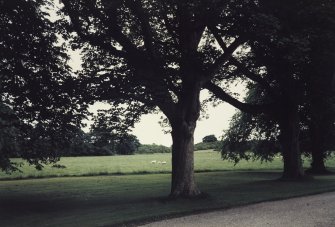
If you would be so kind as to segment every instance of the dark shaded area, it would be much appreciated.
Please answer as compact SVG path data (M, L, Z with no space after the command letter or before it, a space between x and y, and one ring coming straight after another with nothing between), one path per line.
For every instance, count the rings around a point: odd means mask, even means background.
M62 178L46 180L8 182L4 181L2 184L9 184L8 187L2 187L0 194L0 225L4 223L31 223L42 218L44 223L74 223L73 220L77 220L79 224L84 222L99 226L107 220L112 224L119 225L127 220L136 220L141 222L145 219L150 221L164 218L236 206L268 200L273 200L305 194L315 193L335 189L334 178L317 178L311 181L293 182L284 182L275 180L280 176L280 172L248 172L226 172L198 173L197 178L201 186L207 192L195 200L189 199L166 199L165 194L167 190L162 188L167 185L167 175L164 176L164 183L159 180L163 175L156 177L154 181L150 181L150 176L137 176L142 179L140 186L138 178L126 182L122 179L127 176L113 177L102 177L98 179L94 177L84 178L72 178L76 181L66 178ZM62 190L58 191L60 186ZM118 182L117 186L113 185Z

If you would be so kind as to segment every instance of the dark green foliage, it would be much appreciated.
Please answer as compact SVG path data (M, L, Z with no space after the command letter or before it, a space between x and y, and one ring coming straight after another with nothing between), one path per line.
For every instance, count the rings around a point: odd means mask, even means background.
M237 163L242 159L250 160L248 159L267 161L271 161L276 154L280 153L280 147L278 139L279 135L279 131L278 126L269 119L264 115L253 116L253 115L241 112L234 115L229 128L225 133L223 138L221 152L223 159L230 160Z
M7 135L1 136L0 157L1 161L0 166L1 170L14 170L8 158L12 157L22 157L39 169L46 163L57 161L57 151L67 146L73 132L81 123L83 105L76 103L74 96L74 82L67 64L68 58L65 47L57 44L57 26L47 19L47 13L40 9L47 4L53 5L43 0L26 0L0 1L0 92L1 118L5 128L0 130ZM6 117L9 109L13 118ZM15 144L15 149L11 145Z
M127 155L134 154L138 149L140 145L140 143L136 136L132 135L124 135L123 137L119 139L116 144L116 150L117 154L123 155Z
M103 152L99 152L97 148L91 143L91 136L89 133L85 133L82 129L78 128L75 130L71 137L68 146L61 150L59 150L60 155L63 156L87 156L98 155Z
M79 129L77 133L73 133L73 137L71 139L69 144L63 149L58 150L59 156L97 156L120 155L125 155L134 154L139 148L140 144L136 136L129 134L124 134L120 135L112 134L107 131L93 131L86 133Z
M334 102L334 64L335 60L334 49L335 32L334 27L334 3L330 1L306 1L304 5L299 6L298 15L293 12L289 13L291 9L277 7L275 12L272 7L280 3L268 1L264 6L265 12L264 16L277 22L269 24L263 21L259 25L263 23L260 29L268 28L270 32L258 32L254 38L258 42L251 45L255 50L256 62L266 62L267 71L259 75L272 83L266 82L274 88L266 88L264 81L256 85L252 83L248 85L250 90L245 101L252 104L268 103L274 100L280 100L277 105L284 109L285 92L290 92L295 100L295 105L299 105L298 109L300 117L298 128L300 132L299 144L302 152L310 156L312 152L321 153L321 160L330 154L334 147L333 139L335 131L334 125L335 121ZM224 158L231 159L236 162L240 159L258 158L267 160L274 156L279 150L280 130L278 123L282 124L278 119L283 118L282 122L288 121L287 115L280 110L254 115L239 113L235 115L230 128L226 133L222 153ZM286 46L281 46L283 42L277 40L277 44L266 41L269 34L274 41L276 36L284 42ZM284 89L275 91L277 84ZM285 57L278 56L285 50ZM265 56L258 57L263 51ZM284 32L276 34L275 30ZM297 21L289 21L295 17ZM297 7L295 2L292 7ZM270 58L274 58L272 64ZM284 83L290 84L291 88Z
M19 121L17 117L14 114L11 108L4 104L0 102L0 158L0 166L2 170L8 172L16 170L16 166L11 162L9 158L14 156L18 156L17 153L19 150Z
M120 155L125 155L134 154L139 148L140 144L136 136L129 134L118 135L112 134L109 131L101 132L94 131L89 133L85 133L81 129L71 140L70 144L62 150L59 150L59 156L97 156Z
M90 143L95 147L93 148L97 149L94 153L97 155L111 155L116 154L116 145L117 135L112 132L113 131L106 127L103 127L107 125L104 125L94 124L91 129L91 130L89 134L90 138Z
M201 150L221 150L222 144L222 142L220 141L215 141L213 142L204 142L198 143L194 145L194 148L196 151Z
M209 136L205 136L202 140L203 143L214 142L218 141L216 140L218 139L214 136L216 135L207 135Z
M326 37L333 36L334 30L334 1L281 1L265 0L263 1L244 1L243 7L235 7L236 12L239 16L237 25L231 31L237 36L246 40L245 45L250 49L245 53L240 53L228 61L232 68L228 75L228 79L240 77L246 81L247 87L250 91L247 95L246 104L229 96L225 90L220 88L220 81L213 81L206 86L217 97L232 104L243 111L253 114L253 116L242 115L236 116L231 129L226 136L224 145L223 156L237 161L241 158L250 158L249 153L245 154L246 150L253 150L256 158L270 158L278 151L279 145L284 161L284 170L283 177L292 178L300 178L304 175L301 163L300 132L307 125L303 121L301 113L304 108L308 107L305 97L314 92L312 88L316 84L309 81L322 81L329 85L332 82L319 75L322 70L316 70L320 68L327 68L331 65L331 76L334 71L333 65L334 61L334 45L330 43L325 45L329 48L327 61L320 61L320 54L325 56L320 49L321 44L324 40L323 33ZM314 111L319 116L328 111L323 108L317 108L322 111ZM313 114L309 112L304 117L310 118ZM328 97L333 95L323 93L322 97ZM319 87L314 90L330 89L323 87ZM221 36L220 29L217 29L217 36ZM328 125L333 125L334 121L330 120ZM225 44L221 42L220 47L224 48ZM314 60L319 58L319 64ZM323 134L319 129L318 134Z
M162 145L152 144L143 144L139 146L137 151L135 153L142 154L146 154L163 153L171 153L171 148Z
M113 106L108 110L99 110L98 113L94 118L94 123L89 134L91 143L99 154L100 155L104 155L123 154L121 155L133 154L138 148L140 144L136 136L129 134L129 129L138 119L139 115L135 114L133 109L133 105L130 105L126 107L118 106Z

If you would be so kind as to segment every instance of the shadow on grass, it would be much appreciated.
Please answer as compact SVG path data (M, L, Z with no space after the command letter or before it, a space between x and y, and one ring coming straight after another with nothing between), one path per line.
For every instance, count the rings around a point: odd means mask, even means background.
M23 194L23 195L13 197L5 198L0 198L0 211L2 214L11 215L9 216L25 215L43 213L47 213L60 211L69 210L73 209L73 205L72 207L71 204L75 204L75 201L68 200L51 200L40 198L36 196L28 196Z
M42 194L38 195L33 186L42 182L33 181L28 184L22 182L21 186L12 191L4 191L8 189L3 186L4 192L0 197L0 217L12 218L14 223L17 217L28 216L32 221L46 213L45 217L55 214L58 221L65 215L70 215L70 220L83 219L82 224L87 224L87 220L83 214L88 214L100 221L102 217L111 222L108 226L134 225L174 217L228 208L260 202L313 194L335 190L335 181L333 176L318 177L314 180L298 182L285 182L276 180L282 175L280 171L254 171L250 172L244 171L223 171L219 172L211 172L197 173L196 178L199 186L206 193L195 200L191 199L172 199L167 198L166 181L170 177L166 175L159 176L155 175L150 176L134 177L123 176L119 177L106 176L103 184L97 184L94 177L85 179L79 178L75 180L67 179L54 180L45 181L39 190L45 189ZM117 181L110 181L116 178L120 179L118 187L110 187ZM14 182L3 182L4 184L13 185ZM97 222L95 226L103 224ZM70 184L62 184L66 181ZM32 185L30 191L28 185Z
M44 197L28 194L30 193L25 194L15 195L8 197L0 197L0 217L4 215L11 217L17 217L23 215L35 215L51 213L64 212L69 212L78 210L91 209L94 207L98 209L112 207L120 207L135 206L138 204L168 204L168 197L162 196L152 197L149 195L146 197L129 198L127 199L124 197L116 198L112 196L103 198L95 197L88 198L82 197L74 198L76 197L60 198L56 198L59 194L56 192L51 192L46 196L42 196Z

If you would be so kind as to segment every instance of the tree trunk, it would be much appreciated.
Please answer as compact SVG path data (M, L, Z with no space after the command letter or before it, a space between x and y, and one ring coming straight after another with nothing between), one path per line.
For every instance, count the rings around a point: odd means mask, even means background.
M194 133L196 126L196 121L198 120L200 113L200 103L199 99L200 91L200 84L189 83L187 89L185 89L181 100L179 101L174 118L170 120L172 131L172 137L173 141L172 150L172 180L170 197L174 198L179 197L195 197L202 194L196 185L194 178Z
M324 159L323 151L319 149L313 149L312 152L312 161L310 169L307 170L308 173L315 174L325 174L329 173L329 172L325 166Z
M301 154L299 144L299 130L300 132L299 123L299 117L297 108L293 109L295 110L289 111L284 116L286 117L281 120L279 124L281 132L280 139L284 164L284 169L282 179L287 180L295 180L300 179L304 177L304 172L302 164Z
M172 180L170 197L194 197L200 195L200 191L196 185L194 178L194 131L196 122L188 122L184 121L179 124L173 127L172 132L173 143L172 150Z
M311 143L311 148L312 160L311 167L305 172L312 174L325 174L329 173L325 166L324 160L325 154L324 148L323 133L321 127L318 125L313 125L310 127Z

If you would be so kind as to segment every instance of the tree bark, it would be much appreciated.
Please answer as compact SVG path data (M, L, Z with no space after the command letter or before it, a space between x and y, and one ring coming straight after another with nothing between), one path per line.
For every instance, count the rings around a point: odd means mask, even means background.
M325 156L324 142L324 136L321 128L320 125L312 125L310 128L311 144L311 148L312 160L311 167L305 172L312 174L325 174L329 173L325 166L324 160Z
M188 122L184 121L179 123L181 124L173 127L172 132L173 145L172 148L172 177L171 190L170 197L194 197L200 195L200 191L196 185L194 178L194 131L196 122Z
M308 173L315 174L326 174L330 172L331 171L328 171L326 167L324 162L324 158L323 151L319 149L313 149L312 152L312 161L311 166L307 171Z
M199 99L200 91L200 85L194 84L189 86L189 89L185 89L184 97L179 102L174 118L170 120L172 128L172 137L173 141L172 150L172 180L170 197L174 198L179 197L195 197L200 195L201 193L196 184L194 178L194 133L196 126L196 122L200 114L200 103Z
M299 123L299 117L297 107L292 110L287 112L284 116L279 123L281 133L280 137L280 141L281 145L284 164L284 168L283 172L282 179L287 180L296 180L304 178L304 171L303 169L301 155L299 143L299 130L300 132Z

